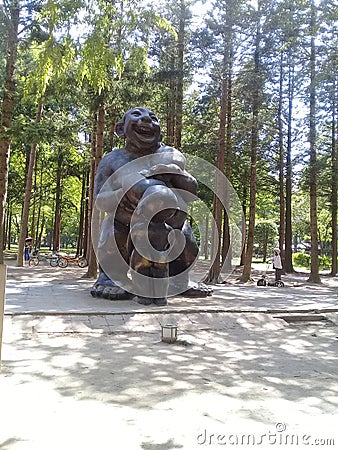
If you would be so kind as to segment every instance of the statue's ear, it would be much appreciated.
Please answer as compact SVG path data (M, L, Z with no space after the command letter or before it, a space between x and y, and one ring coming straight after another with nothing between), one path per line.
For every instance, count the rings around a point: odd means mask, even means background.
M124 130L124 121L119 121L118 123L117 121L115 128L115 132L119 138L123 138L125 137Z

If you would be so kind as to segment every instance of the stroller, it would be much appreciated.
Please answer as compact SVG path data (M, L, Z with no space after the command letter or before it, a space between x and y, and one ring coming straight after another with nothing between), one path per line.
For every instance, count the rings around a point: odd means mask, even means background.
M257 286L269 286L280 287L284 287L284 285L283 281L279 280L275 281L276 280L270 281L269 276L267 273L268 270L270 266L270 264L268 264L266 268L265 273L261 275L257 282Z

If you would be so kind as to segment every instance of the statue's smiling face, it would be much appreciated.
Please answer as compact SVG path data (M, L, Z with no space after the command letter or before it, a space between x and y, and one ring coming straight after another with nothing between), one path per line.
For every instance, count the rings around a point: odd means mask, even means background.
M134 108L125 113L124 124L124 132L127 142L140 149L156 148L160 141L160 134L161 136L159 120L156 115L151 110L144 108Z

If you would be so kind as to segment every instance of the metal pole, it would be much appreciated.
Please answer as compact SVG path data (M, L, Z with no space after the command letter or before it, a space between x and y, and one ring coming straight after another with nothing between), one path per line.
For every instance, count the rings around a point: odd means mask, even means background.
M0 370L1 368L1 355L2 345L3 327L4 315L5 295L6 275L7 269L6 265L2 264L0 264Z

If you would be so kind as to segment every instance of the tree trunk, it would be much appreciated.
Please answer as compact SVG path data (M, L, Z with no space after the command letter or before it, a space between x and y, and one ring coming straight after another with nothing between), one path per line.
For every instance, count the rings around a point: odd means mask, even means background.
M288 82L288 118L287 141L286 164L286 185L285 218L285 253L284 268L285 272L290 273L294 272L292 257L292 243L293 239L292 234L292 160L291 156L292 144L292 121L293 107L294 85L294 68L291 60L291 56L289 52L288 71L289 69Z
M206 261L209 257L209 214L210 213L206 214L205 223L205 234L204 251L204 257Z
M213 217L214 217L212 234L211 257L213 262L210 268L207 276L204 281L212 283L218 283L220 274L220 242L222 230L222 215L223 209L222 204L220 200L216 194L214 194ZM216 172L216 174L216 180L218 177ZM217 185L217 179L216 182Z
M280 64L279 96L278 103L278 128L279 162L279 203L280 201L279 210L279 247L281 250L281 254L284 258L284 250L285 228L285 206L284 183L284 142L283 135L284 137L283 122L282 112L283 110L283 58L283 53L281 53Z
M43 222L44 224L46 220L44 214L42 214L42 195L41 191L42 185L43 187L44 165L43 161L42 159L40 166L39 181L38 183L40 187L39 189L38 196L38 211L36 225L35 232L35 236L37 237L36 241L36 245L39 249L41 246L41 236L42 238L41 225ZM35 174L36 172L37 168L36 170L35 168ZM41 220L41 215L42 215L42 219Z
M310 128L309 132L310 136L310 162L309 166L310 170L310 206L311 250L311 271L308 281L314 283L320 283L319 270L318 245L317 205L317 170L316 137L316 119L315 115L316 109L316 55L315 40L316 14L314 4L311 5L311 22L310 26L311 34L310 74Z
M19 16L20 14L19 0L13 0L9 9L10 20L7 24L8 35L7 40L7 56L3 96L0 127L0 264L4 264L4 230L5 212L8 181L8 167L10 155L10 147L11 139L9 131L12 125L14 106L15 90L14 75L17 57Z
M224 172L229 181L231 177L232 147L231 145L232 129L232 74L233 44L232 40L233 28L233 24L231 18L231 11L226 10L226 23L224 27L224 41L223 64L223 70L221 84L220 115L218 137L218 149L216 165L218 170L223 174ZM213 242L213 246L215 253L212 258L215 258L208 277L208 281L215 282L219 282L221 267L221 259L223 265L228 271L231 267L230 229L229 222L228 211L217 196L214 196L214 216L216 224L217 233L214 233L214 238L218 242ZM222 181L218 179L218 175L216 172L216 192L222 193L220 197L224 199L227 206L227 192L223 193L226 186L222 186Z
M257 176L257 169L256 165L257 161L258 137L259 133L259 116L261 75L260 66L260 43L261 39L260 22L260 2L258 2L258 19L256 35L254 62L254 75L253 86L252 109L251 147L250 187L249 218L249 223L244 265L241 280L243 282L249 281L251 274L251 267L253 254L256 206Z
M26 179L25 192L22 215L21 222L19 241L17 259L17 266L22 268L23 264L23 257L25 244L25 240L28 227L29 215L30 201L32 192L33 176L35 168L36 160L37 143L31 144L28 169ZM35 123L37 124L41 121L43 108L42 101L40 100L37 111Z
M218 195L214 194L213 214L215 222L215 228L213 233L212 248L212 263L205 281L207 282L216 283L220 282L221 260L221 247L222 229L223 207L220 198L225 198L220 193L225 189L220 178L220 172L224 174L225 156L225 141L227 94L227 81L224 73L222 81L222 87L220 113L220 120L218 136L218 148L216 162L217 172L216 170L215 191Z
M253 112L252 134L251 143L251 159L250 182L250 190L249 213L249 220L247 240L246 248L244 265L241 280L243 282L248 282L251 276L251 267L253 254L254 240L255 219L256 207L256 194L257 186L256 182L257 174L256 169L257 155L258 133L258 109L255 108Z
M93 114L92 133L90 137L91 149L91 158L89 172L89 181L88 198L87 205L86 228L86 252L85 256L89 262L90 256L90 252L93 251L91 244L91 224L92 210L94 202L94 194L95 172L95 161L96 145L97 123L97 113Z
M37 176L35 167L36 163L36 159L37 157L35 153L34 171L33 169L34 175L34 181L31 189L30 202L30 207L32 211L31 215L30 225L28 225L28 227L31 231L31 235L33 239L34 245L35 248L37 244L36 241L36 237L37 235L35 231L37 218L37 214L36 211L38 207L37 202L36 194L37 188ZM35 152L36 154L36 149Z
M117 119L117 113L114 107L112 109L110 113L110 117L109 136L109 145L110 149L112 149L114 145L115 134L115 130Z
M243 190L242 194L243 202L242 200L243 220L243 227L244 227L242 235L243 237L243 243L240 262L240 267L244 266L246 253L246 236L247 232L246 228L247 218L247 203L248 189L248 185L247 181L249 178L249 169L245 167L244 171L243 176L244 183L243 181Z
M42 238L42 236L44 229L46 221L46 218L43 214L42 217L40 221L41 222L36 224L39 225L38 233L36 234L37 238L38 248L42 247L41 246Z
M40 248L41 244L41 240L39 237L39 231L41 220L41 207L40 200L37 209L37 218L35 226L34 234L35 238L35 248Z
M104 103L101 103L98 110L97 115L94 119L93 127L95 127L94 131L94 135L92 138L92 158L90 170L90 184L88 206L88 236L87 245L88 253L87 257L88 261L88 269L85 277L91 278L95 278L97 275L98 266L96 256L95 254L91 237L91 224L92 220L97 220L94 208L94 189L95 177L98 165L101 159L102 159L103 151L104 123L105 115Z
M180 5L180 15L178 36L177 45L178 49L177 56L177 71L175 97L175 118L174 141L174 148L181 149L182 127L183 97L184 71L184 64L185 42L185 33L186 15L187 8L184 0L181 0Z
M63 156L62 149L58 146L58 153L57 170L56 183L55 206L54 219L53 238L52 249L54 253L60 250L61 221L61 214L62 192L61 184L62 180L62 174Z
M334 85L335 87L333 95L332 123L331 130L332 128L332 137L331 141L332 145L331 161L332 175L331 182L332 186L331 203L332 236L331 247L332 253L331 276L335 276L337 273L337 208L338 172L338 153L336 119L338 115L336 112L336 91L337 87L335 82Z
M87 187L88 171L86 167L83 167L82 180L81 198L80 207L80 214L78 234L77 247L77 255L82 255L84 250L84 233L85 219L86 199Z
M7 249L10 250L11 248L11 240L12 228L12 224L13 208L12 203L8 203L7 206L7 215L6 213L7 218L6 223L7 221L6 228L6 233L5 231Z
M167 132L166 141L168 145L172 146L174 145L175 125L175 83L172 75L170 75L169 84L169 89L167 101L167 108L166 106L167 114ZM175 71L174 58L172 58L170 68L171 68L171 72Z
M225 62L226 72L226 128L225 151L225 174L230 183L231 181L232 159L232 81L233 59L233 47L232 24L226 28ZM229 218L228 214L229 210L228 197L226 200L227 210L224 211L223 229L222 260L223 266L228 273L231 270L232 260L231 235L230 230Z

